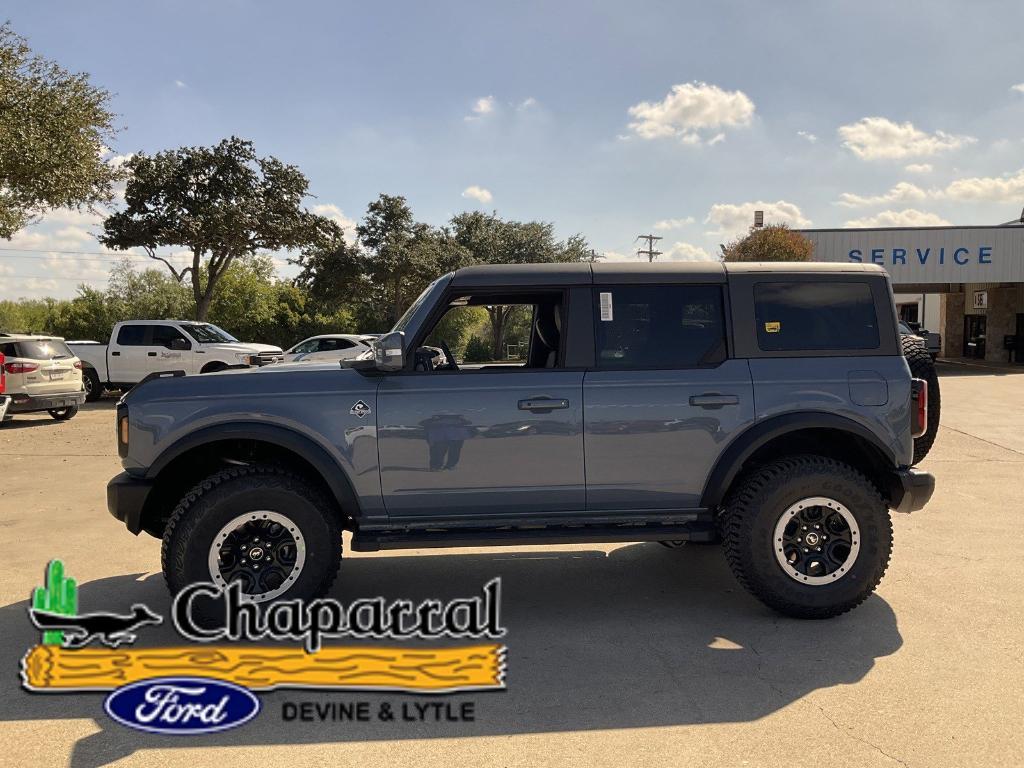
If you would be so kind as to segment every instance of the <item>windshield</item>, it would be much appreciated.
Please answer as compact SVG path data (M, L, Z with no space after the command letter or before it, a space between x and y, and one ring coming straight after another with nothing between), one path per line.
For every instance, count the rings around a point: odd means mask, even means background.
M40 360L67 359L75 356L62 340L21 340L16 343L16 356L29 359Z
M206 323L182 323L181 326L193 339L200 343L238 343L237 339L217 326Z
M428 285L421 293L391 329L392 332L404 331L409 322L416 312L424 303L428 295L437 283L446 276L442 276Z

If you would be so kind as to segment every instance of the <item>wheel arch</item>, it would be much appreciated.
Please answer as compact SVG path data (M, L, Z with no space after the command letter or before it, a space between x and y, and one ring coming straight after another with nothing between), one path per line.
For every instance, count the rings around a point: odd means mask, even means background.
M196 483L221 465L235 463L279 463L305 475L313 482L317 482L336 503L343 525L353 527L361 517L361 504L345 468L314 440L286 427L268 424L253 423L247 424L214 425L194 432L180 439L162 452L146 471L145 477L154 483L142 511L141 530L159 536L176 502Z
M721 505L735 482L744 470L766 460L799 453L816 453L849 463L864 473L891 503L898 503L901 494L895 471L898 461L892 449L884 444L870 429L847 417L823 412L804 412L779 415L756 423L737 436L720 455L706 481L701 500L701 507L713 509Z

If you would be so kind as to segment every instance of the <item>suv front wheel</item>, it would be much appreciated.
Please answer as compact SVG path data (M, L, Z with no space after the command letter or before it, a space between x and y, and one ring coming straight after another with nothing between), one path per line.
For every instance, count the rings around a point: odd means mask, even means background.
M892 548L892 529L887 505L871 482L851 466L831 459L817 456L793 456L759 467L743 477L730 495L719 520L727 560L740 584L765 604L782 613L797 618L826 618L839 615L859 605L873 592L887 568Z

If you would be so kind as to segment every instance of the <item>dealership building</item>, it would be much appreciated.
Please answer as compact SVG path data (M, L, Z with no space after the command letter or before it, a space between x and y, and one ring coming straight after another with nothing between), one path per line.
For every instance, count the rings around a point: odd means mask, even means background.
M975 358L995 362L1024 362L1024 213L1021 220L998 226L987 226L801 230L814 243L814 260L833 262L873 263L884 267L891 276L901 319L942 335L941 356Z

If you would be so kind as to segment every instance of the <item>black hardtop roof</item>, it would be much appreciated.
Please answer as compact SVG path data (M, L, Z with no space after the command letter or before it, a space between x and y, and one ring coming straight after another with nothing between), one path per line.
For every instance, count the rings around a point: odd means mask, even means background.
M649 263L614 262L608 263L551 263L480 265L461 268L455 271L451 285L458 287L569 285L592 284L609 284L618 282L641 283L659 283L680 280L687 282L725 282L728 274L766 273L780 275L793 275L843 273L886 273L881 267L874 264L810 262L737 262L701 261L671 262Z

